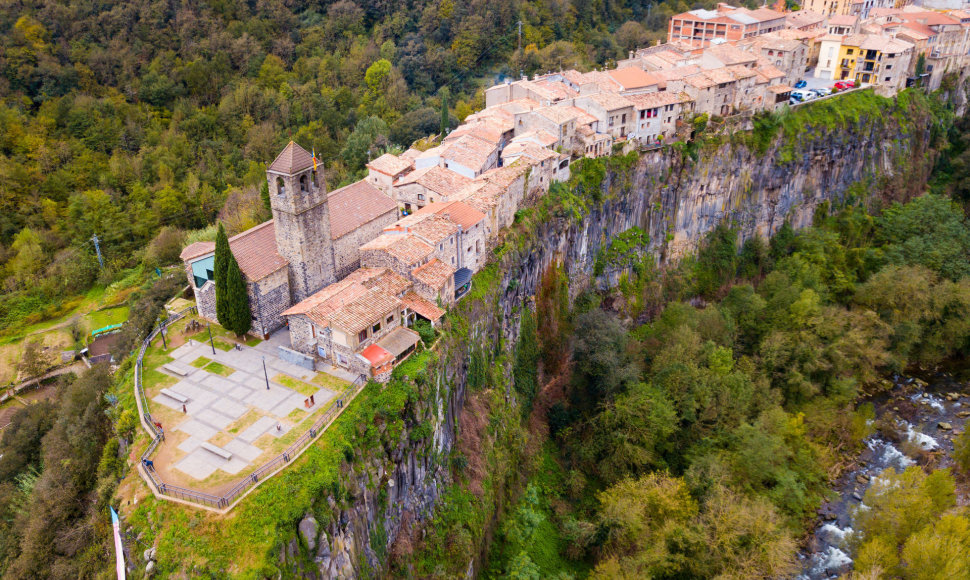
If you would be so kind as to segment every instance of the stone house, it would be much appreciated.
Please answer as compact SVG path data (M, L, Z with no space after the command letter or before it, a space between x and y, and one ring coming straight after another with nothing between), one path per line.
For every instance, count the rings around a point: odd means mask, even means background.
M643 143L652 143L671 139L676 133L678 124L682 119L683 105L691 100L684 92L661 92L637 95L628 97L634 104L636 119L636 126L631 135Z
M618 94L604 93L598 93L575 99L575 106L581 109L597 119L594 129L596 132L610 135L614 140L624 137L635 128L633 104L629 99Z
M414 161L388 153L386 153L366 164L368 175L366 180L387 195L392 195L392 189L395 182L414 169Z
M469 183L472 179L438 165L417 169L406 175L395 183L393 189L393 196L397 202L403 215L408 215L430 203L447 201L457 192Z
M783 82L790 85L794 84L804 76L808 65L809 51L808 45L800 40L785 37L776 33L771 33L743 41L739 45L756 54L763 59L780 70L786 72Z
M421 337L407 328L419 317L426 318L434 324L445 314L441 309L416 294L410 281L386 268L360 268L344 279L325 288L287 310L284 314L289 322L291 346L294 350L312 355L335 366L381 381L388 380L391 368L406 358L414 349Z
M455 224L457 228L455 261L454 266L459 269L467 268L473 273L478 271L485 263L487 242L486 233L486 214L461 201L450 202L430 204L414 214L418 217L436 216Z

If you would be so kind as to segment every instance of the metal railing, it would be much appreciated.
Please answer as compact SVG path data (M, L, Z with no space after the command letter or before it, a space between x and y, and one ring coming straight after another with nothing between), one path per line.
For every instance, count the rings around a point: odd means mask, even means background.
M136 401L138 405L143 427L153 440L140 457L143 468L140 471L157 493L188 502L210 507L221 510L229 508L252 487L272 475L291 461L323 431L327 425L341 413L348 403L354 399L363 389L368 381L365 375L359 375L353 383L353 390L347 395L334 401L330 408L302 435L280 454L246 476L223 495L214 495L164 482L158 475L149 459L164 439L164 430L159 428L153 419L148 407L148 401L143 388L142 378L143 358L153 340L164 328L181 319L187 314L196 311L196 307L192 306L176 314L162 323L143 341L136 361L135 380Z

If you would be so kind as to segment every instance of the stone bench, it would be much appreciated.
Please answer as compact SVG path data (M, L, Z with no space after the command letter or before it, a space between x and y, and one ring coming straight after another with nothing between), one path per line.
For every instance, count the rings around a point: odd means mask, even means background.
M224 449L206 442L202 442L200 447L228 461L232 459L232 453Z
M177 401L178 402L184 404L189 402L189 398L185 396L166 388L162 388L160 392L162 394Z
M164 365L163 364L163 369L180 376L187 376L191 371L184 366L179 364L173 363L169 363Z

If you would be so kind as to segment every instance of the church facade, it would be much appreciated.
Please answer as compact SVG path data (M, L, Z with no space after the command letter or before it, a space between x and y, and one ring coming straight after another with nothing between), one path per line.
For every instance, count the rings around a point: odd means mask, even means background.
M252 333L266 337L285 324L284 311L357 269L360 264L359 246L375 238L398 218L397 203L376 187L363 180L329 193L324 182L322 168L304 148L291 141L266 170L273 219L229 238L230 248L247 282L252 320ZM189 282L194 292L200 316L215 322L214 242L197 242L184 248L181 255Z

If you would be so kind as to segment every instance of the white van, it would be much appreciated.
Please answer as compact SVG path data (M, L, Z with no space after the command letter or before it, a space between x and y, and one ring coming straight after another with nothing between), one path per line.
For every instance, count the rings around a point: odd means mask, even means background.
M817 96L814 92L803 89L795 90L790 93L790 104L794 104L808 101L813 99Z

